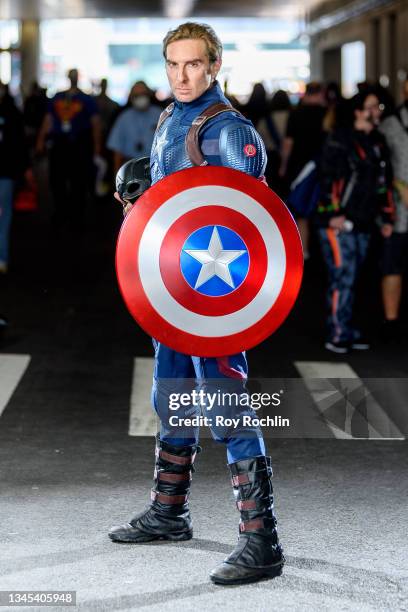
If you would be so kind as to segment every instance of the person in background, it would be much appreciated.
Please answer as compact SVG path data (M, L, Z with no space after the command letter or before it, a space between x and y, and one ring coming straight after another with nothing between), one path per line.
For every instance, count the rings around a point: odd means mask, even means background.
M377 216L381 217L381 233L384 238L390 238L393 228L394 206L392 198L392 176L387 149L384 138L377 128L381 114L379 100L373 93L367 91L354 97L354 120L352 126L340 128L329 136L324 147L321 164L321 198L315 215L323 257L328 270L329 278L327 297L327 336L325 348L335 353L346 354L350 349L365 350L371 348L362 333L352 325L355 288L359 270L366 257L370 239Z
M27 143L25 137L22 113L17 109L13 99L9 94L7 85L0 82L0 275L4 275L8 272L9 262L9 238L12 214L14 189L17 181L29 173L28 169L29 163Z
M403 86L404 103L393 113L389 113L382 122L379 129L385 137L386 141L391 153L391 160L394 177L394 198L396 206L396 216L392 235L383 239L381 262L382 284L382 297L384 313L384 321L382 331L382 337L387 342L400 340L400 310L404 272L406 268L408 256L408 79Z
M98 108L100 118L102 141L105 144L110 130L120 110L120 105L107 95L108 81L106 78L102 78L99 85L100 91L94 98Z
M325 89L325 95L327 110L323 124L324 131L328 133L343 125L347 122L347 104L341 93L338 83L333 81L328 83Z
M101 158L101 130L98 110L95 100L78 88L78 72L75 68L67 72L70 83L69 89L58 93L51 99L37 139L36 151L39 155L45 152L46 140L50 138L49 165L49 179L55 207L55 221L58 227L64 225L69 222L72 228L81 228L88 198L94 193L95 173L95 163Z
M256 83L253 88L247 103L242 109L243 114L255 125L266 115L268 108L266 91L264 85L261 83Z
M96 161L96 172L95 191L97 196L103 196L110 193L110 187L114 181L113 155L106 145L110 130L119 113L121 108L119 104L107 95L108 81L106 78L102 78L99 84L99 93L93 97L98 108L100 118L101 130L101 158Z
M113 151L114 159L114 172L116 172L124 162L134 158L149 157L158 120L162 110L157 104L153 103L152 92L143 81L138 81L132 87L129 98L131 105L118 116L110 132L107 142L107 148Z
M46 90L40 86L36 81L33 81L29 94L25 100L23 114L26 134L30 149L34 149L39 130L47 112L48 100L46 94Z
M244 113L244 105L241 104L238 100L234 94L229 91L229 80L227 75L224 80L224 86L223 88L224 94L226 98L232 106L241 112ZM168 101L171 102L171 99Z
M282 90L277 90L272 97L270 104L270 111L277 130L281 140L283 142L287 129L287 124L292 107L290 99L286 91Z
M251 120L264 142L267 154L268 160L267 166L265 170L265 178L270 186L273 178L273 171L276 166L276 154L279 154L281 140L269 111L269 105L265 88L262 83L256 83L254 86L247 104L242 110L243 114Z
M266 172L266 179L270 187L283 196L284 196L284 186L279 176L279 170L281 162L281 158L282 144L286 134L287 124L291 108L291 103L288 94L283 90L277 90L267 106L264 116L259 119L256 128L263 140L267 151L268 161Z
M280 177L285 179L287 185L291 185L309 162L316 160L320 156L326 135L323 124L327 109L323 86L317 82L307 83L305 94L300 103L291 113L288 120L286 135L282 148L282 158L279 173ZM299 214L296 218L302 240L305 260L309 258L309 220Z

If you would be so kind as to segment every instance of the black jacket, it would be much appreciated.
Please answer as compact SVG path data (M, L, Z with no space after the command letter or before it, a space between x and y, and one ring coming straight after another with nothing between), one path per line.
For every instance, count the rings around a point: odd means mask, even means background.
M0 177L7 178L18 179L24 172L28 165L28 151L24 131L23 120L22 115L12 102L5 98L0 104Z
M383 223L392 223L395 208L392 196L392 171L387 147L383 136L375 129L369 134L349 128L342 128L330 135L325 144L320 166L321 182L321 196L317 209L316 220L319 226L328 226L331 217L342 215L353 222L355 229L361 231L370 231L378 215L381 215Z

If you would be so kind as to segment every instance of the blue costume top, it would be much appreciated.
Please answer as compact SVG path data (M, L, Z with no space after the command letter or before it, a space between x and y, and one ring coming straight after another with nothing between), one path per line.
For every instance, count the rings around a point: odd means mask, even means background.
M245 172L255 177L263 176L267 160L265 149L263 142L250 121L232 111L221 113L207 122L200 133L199 142L203 154L209 165L226 166ZM187 155L185 148L185 139L194 119L205 109L214 104L222 102L229 104L216 81L210 88L194 101L186 103L175 101L172 113L162 124L156 133L153 143L151 155L151 164L152 184L172 173L193 165Z
M169 380L174 381L170 386L172 392L181 388L190 380L206 381L206 391L210 391L217 379L236 379L235 391L242 392L243 383L247 376L247 365L245 353L219 358L205 358L181 354L154 340L155 350L155 364L152 400L161 421L160 439L170 439L172 444L179 445L194 443L198 441L198 428L192 428L188 435L184 427L184 438L178 438L181 433L180 428L170 426L168 405ZM247 173L257 178L263 175L267 159L263 142L250 121L233 111L226 111L212 118L205 124L199 134L199 144L203 155L209 165L227 166ZM177 171L193 166L186 152L185 140L193 121L203 110L216 103L230 104L216 82L196 100L188 103L174 102L170 116L165 119L156 132L151 153L151 166L152 184ZM249 457L266 454L261 432L258 426L244 427L240 425L231 436L228 428L212 427L212 434L216 440L226 443L229 463ZM235 407L234 416L241 418L245 415L255 416L254 412L244 407ZM191 407L183 410L183 416L194 416L197 408ZM218 406L218 410L223 412L222 406Z

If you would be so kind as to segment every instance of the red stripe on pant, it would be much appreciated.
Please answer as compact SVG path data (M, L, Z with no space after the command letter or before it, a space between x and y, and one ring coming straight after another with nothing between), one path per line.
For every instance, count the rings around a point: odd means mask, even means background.
M226 377L238 379L246 379L246 375L238 370L232 367L229 362L229 357L218 357L216 359L218 368L221 374L225 375Z

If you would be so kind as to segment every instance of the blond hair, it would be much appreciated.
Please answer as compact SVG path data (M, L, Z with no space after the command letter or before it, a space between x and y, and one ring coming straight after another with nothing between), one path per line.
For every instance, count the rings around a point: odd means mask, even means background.
M212 27L206 24L203 24L191 22L187 22L168 32L163 41L163 54L166 59L167 46L171 43L179 40L192 39L200 39L205 42L207 53L210 63L213 63L222 58L222 44Z

